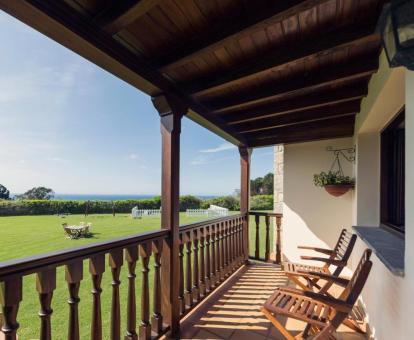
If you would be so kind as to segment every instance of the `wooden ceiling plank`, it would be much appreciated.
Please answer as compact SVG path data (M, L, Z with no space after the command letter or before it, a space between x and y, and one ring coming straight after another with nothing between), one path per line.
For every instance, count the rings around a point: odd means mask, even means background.
M276 128L266 134L262 133L258 138L248 138L248 147L255 147L268 146L278 144L304 142L332 138L347 137L351 137L354 131L355 115L348 115L350 116L337 117L320 121L309 122L286 127L282 127Z
M144 15L154 7L160 4L163 0L141 0L119 13L114 9L107 11L107 15L103 16L99 18L98 22L105 31L110 34L113 35L119 32L130 24L135 21L140 17Z
M283 1L278 1L273 10L267 13L264 13L264 17L258 17L255 22L245 21L236 22L226 30L222 30L217 36L213 36L209 35L205 40L196 40L186 48L182 49L178 55L173 56L175 59L165 61L160 67L161 72L168 72L168 70L183 65L195 57L208 51L215 50L225 45L232 40L240 40L258 31L263 30L270 26L280 22L299 12L303 11L330 0L285 0Z
M368 92L368 87L366 83L354 83L350 86L323 93L303 96L298 98L294 97L280 102L263 104L259 106L221 114L222 118L231 125L236 125L277 116L283 114L317 108L352 101L356 99L360 99L366 96Z
M358 99L347 103L332 105L325 107L320 107L293 113L289 113L270 118L265 119L258 121L249 122L239 125L235 128L237 132L245 134L253 135L261 133L263 131L272 129L278 127L292 125L309 121L314 121L318 120L329 119L335 116L357 114L360 110L360 100Z
M334 67L318 70L317 74L308 74L305 78L304 76L298 77L292 80L279 81L275 84L268 84L267 86L252 90L248 93L239 94L229 97L209 101L201 102L211 110L216 111L225 109L227 110L240 108L248 104L258 104L272 99L281 98L285 95L303 92L305 90L316 90L326 86L337 84L342 82L355 81L359 79L368 77L377 71L379 66L377 58L365 58L351 64L339 65Z
M283 52L279 49L271 53L269 53L259 60L255 60L246 65L234 68L230 72L222 73L216 73L209 75L203 79L197 79L197 81L192 81L189 85L183 84L184 91L193 95L201 99L202 96L229 86L239 82L243 82L253 77L259 77L267 74L278 68L286 66L294 62L304 61L309 57L328 54L343 50L356 45L365 45L371 42L380 42L380 36L373 32L375 26L371 23L363 23L361 27L355 27L351 29L348 27L340 29L325 35L316 41L312 39L284 50Z

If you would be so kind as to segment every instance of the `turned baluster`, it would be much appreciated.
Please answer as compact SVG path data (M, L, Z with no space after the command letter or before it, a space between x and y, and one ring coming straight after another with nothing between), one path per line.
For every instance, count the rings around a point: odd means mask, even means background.
M92 307L91 330L91 340L102 340L102 323L101 300L101 296L102 290L101 285L103 274L105 270L105 254L101 254L91 257L89 263L89 271L91 275L92 281L92 290L91 290L93 302Z
M128 284L127 307L127 327L126 331L125 340L135 340L139 338L136 331L136 295L135 288L136 272L135 274L137 259L138 261L138 247L136 244L135 246L131 246L125 249L125 259L127 263L128 269Z
M220 230L219 234L220 244L220 269L221 267L220 274L220 280L223 281L225 277L225 248L224 231L225 227L224 223L220 223Z
M270 255L270 216L268 215L265 216L266 233L266 237L265 254L265 261L269 261Z
M282 217L278 215L277 217L276 215L276 262L277 264L281 264L282 255L282 242L281 238L282 228Z
M221 281L221 251L220 232L220 223L219 223L215 226L216 228L215 234L216 248L216 281L219 282Z
M53 294L53 292L56 288L56 268L45 270L37 273L36 278L36 287L39 294L40 310L38 314L40 318L41 322L40 327L40 340L49 340L52 338L51 329L51 316L53 312L51 305Z
M139 339L151 339L151 326L149 320L150 315L149 308L149 262L151 254L151 242L147 242L139 245L139 254L141 258L142 264L142 280L141 303L141 323L139 329Z
M239 257L239 263L242 263L244 259L243 248L243 222L241 218L239 218L238 221L238 239Z
M79 331L79 326L78 305L80 301L79 296L80 283L83 278L83 264L82 260L76 260L66 265L65 278L68 284L69 296L68 302L69 306L69 316L68 335L68 339L75 340L80 340Z
M192 242L191 231L185 233L186 249L186 283L185 298L186 304L188 307L192 307L193 303L192 288L192 268L191 253L192 253L191 249L192 245L191 244Z
M200 251L200 288L199 286L200 295L204 296L206 295L206 291L205 270L205 231L204 227L199 229L200 245L199 247Z
M194 230L193 231L193 238L194 236L193 245L193 285L192 289L193 293L193 298L197 303L200 299L199 282L199 260L198 256L199 250L199 239L198 230L196 229Z
M226 231L227 251L227 261L228 271L228 275L230 275L232 271L232 260L231 255L232 257L231 244L231 221L230 219L227 223Z
M211 289L211 267L210 248L211 243L210 240L210 236L211 230L210 226L207 226L205 230L206 244L206 251L205 255L206 259L205 280L205 287L206 293L210 291Z
M210 243L211 245L211 256L210 254L211 261L211 265L210 284L210 289L215 288L217 279L216 274L216 248L215 229L216 231L215 225L211 225Z
M234 220L232 220L228 223L230 223L229 235L230 253L230 261L232 273L236 268L235 259L235 252L234 233Z
M180 308L180 313L182 316L185 312L184 288L184 243L185 237L182 232L181 234L180 232L179 239L180 237L179 252L179 265L180 263L179 272L180 279L179 282L179 297L178 297Z
M109 266L111 267L112 281L112 296L111 313L110 336L110 340L119 340L121 331L120 330L120 300L119 287L121 283L120 278L119 280L121 268L123 264L123 253L122 249L117 249L109 252Z
M222 225L222 240L223 246L222 244L223 254L223 278L227 277L229 273L228 270L228 250L227 235L228 221L224 221Z
M153 308L153 315L151 321L152 330L157 334L161 334L163 327L163 319L161 313L161 278L160 274L161 266L161 260L163 240L154 240L153 243L152 248L154 256L154 275Z
M14 277L6 280L0 283L0 303L2 307L3 320L3 324L1 328L2 334L0 334L0 338L7 340L17 340L17 331L19 327L19 323L17 321L17 317L19 306L19 304L22 300L22 277L17 277L19 278Z
M259 215L255 215L256 231L255 248L255 259L259 259L260 255L260 248L259 231L260 217Z

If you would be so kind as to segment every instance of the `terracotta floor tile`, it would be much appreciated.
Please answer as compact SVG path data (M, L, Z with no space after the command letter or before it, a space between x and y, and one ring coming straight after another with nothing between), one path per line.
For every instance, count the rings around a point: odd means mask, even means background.
M189 335L193 339L218 339L247 340L284 339L281 335L263 315L260 311L261 306L277 286L288 284L286 277L279 268L271 265L251 265L242 269L230 279L220 291L207 298L203 304L195 309L182 323L182 335ZM295 336L305 328L305 323L290 319L279 319ZM360 340L365 338L359 334L350 332L348 328L341 326L338 330L338 340Z

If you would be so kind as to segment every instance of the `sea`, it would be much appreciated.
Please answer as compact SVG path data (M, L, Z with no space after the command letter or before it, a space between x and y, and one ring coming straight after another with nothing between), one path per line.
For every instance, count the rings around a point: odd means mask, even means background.
M150 199L158 195L132 195L134 194L127 195L123 195L117 194L119 195L103 194L60 194L56 193L53 200L62 200L85 201L89 200L92 201L105 201L128 200L133 200ZM218 197L214 195L193 195L201 199L208 199Z

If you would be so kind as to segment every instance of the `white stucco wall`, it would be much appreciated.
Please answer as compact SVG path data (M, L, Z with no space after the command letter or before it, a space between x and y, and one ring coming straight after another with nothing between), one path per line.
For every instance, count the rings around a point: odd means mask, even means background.
M353 225L368 226L379 226L380 218L380 132L395 115L405 103L406 113L406 223L405 246L405 276L401 277L393 275L376 255L372 256L373 268L362 294L362 300L365 307L373 338L381 340L414 340L414 327L412 323L414 312L414 298L412 294L414 287L414 73L401 68L389 70L383 54L380 60L380 71L371 79L368 97L363 100L361 113L357 117L354 139L341 139L289 145L285 145L284 154L284 220L283 251L288 260L299 261L299 253L296 246L300 244L332 247L341 228ZM354 173L357 184L355 190L339 198L334 198L312 184L312 175L330 166L331 156L325 149L329 145L336 147L357 145L357 160L355 166L350 168L350 164L346 164L346 173ZM367 246L362 240L358 239L349 265L351 269L357 264L362 253Z
M352 190L341 197L334 197L327 193L323 188L315 187L313 183L313 174L329 170L334 158L333 153L326 150L329 145L335 148L348 148L353 146L351 137L338 139L306 143L286 145L284 153L284 180L283 184L284 190L283 221L283 249L285 257L292 261L300 261L300 256L304 251L298 252L297 245L313 245L323 247L334 247L342 227L350 228L352 223ZM346 175L352 175L352 163L342 160L342 167Z

